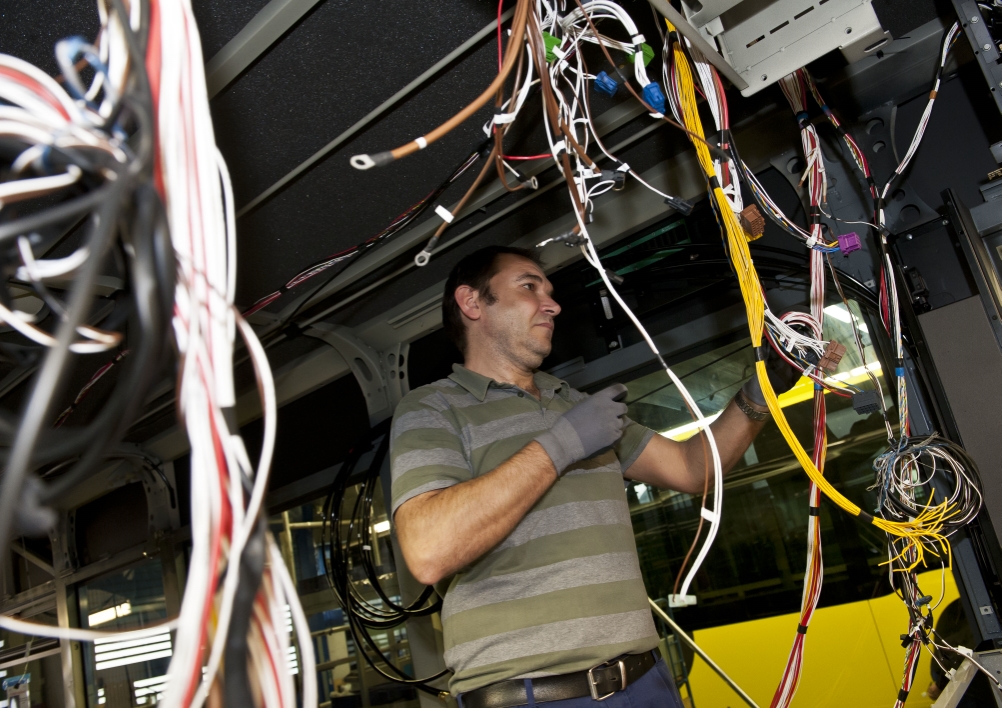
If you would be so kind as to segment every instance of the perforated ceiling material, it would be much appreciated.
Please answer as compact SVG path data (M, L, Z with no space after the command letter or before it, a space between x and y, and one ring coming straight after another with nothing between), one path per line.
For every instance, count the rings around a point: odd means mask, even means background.
M40 5L48 4L54 9L57 3L46 3L6 0L0 3L0 52L9 54L34 64L50 75L55 75L58 70L54 55L55 42L70 36L94 37L99 28L99 21L95 0L67 0L58 3L58 12L40 12Z
M492 11L486 3L461 0L446 2L399 2L390 0L377 4L326 1L212 103L219 144L231 168L238 205L246 203L492 20ZM382 169L364 173L351 169L347 159L357 152L390 149L429 130L474 98L490 81L496 69L496 47L487 40L478 49L352 142L328 158L267 204L240 220L241 254L238 299L245 303L277 287L302 267L370 236L433 188L478 141L479 121L472 121L421 154Z

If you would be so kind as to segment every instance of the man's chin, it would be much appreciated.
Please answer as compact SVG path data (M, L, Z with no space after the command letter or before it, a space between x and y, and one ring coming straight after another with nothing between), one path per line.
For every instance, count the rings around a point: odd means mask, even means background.
M544 342L534 342L532 347L530 347L531 354L538 358L538 360L532 368L537 368L541 365L543 361L550 353L552 349L552 343L548 340Z

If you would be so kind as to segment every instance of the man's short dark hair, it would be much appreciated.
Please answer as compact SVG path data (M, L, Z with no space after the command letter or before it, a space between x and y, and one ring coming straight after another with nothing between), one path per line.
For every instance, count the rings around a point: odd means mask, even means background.
M461 311L454 296L456 288L465 285L475 289L488 306L497 300L490 289L490 281L500 270L499 257L506 254L522 257L541 267L541 260L537 252L522 248L502 246L488 246L464 257L452 269L446 282L442 308L442 316L444 328L448 336L465 356L466 350L466 329Z

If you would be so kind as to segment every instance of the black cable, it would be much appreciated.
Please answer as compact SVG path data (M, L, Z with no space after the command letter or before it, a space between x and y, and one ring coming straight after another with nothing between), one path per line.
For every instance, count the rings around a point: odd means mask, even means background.
M449 176L411 210L403 214L392 225L375 237L356 246L358 250L348 256L344 264L301 300L294 310L281 321L272 333L278 333L291 324L294 317L319 293L346 271L362 255L377 245L397 234L424 214L444 192L482 156L485 143L481 144L453 169Z
M406 605L396 603L382 587L374 559L372 529L372 515L375 492L380 480L379 472L389 448L389 420L375 428L361 441L352 448L333 483L324 504L322 534L324 569L329 584L343 611L358 652L371 667L386 679L416 688L432 695L440 695L442 691L428 684L446 675L446 670L421 679L412 678L395 666L371 635L370 630L391 630L411 618L428 615L440 610L441 604L432 587L426 587L414 601ZM364 598L352 576L355 568L363 570L364 579L377 594L383 606L376 606ZM355 480L355 469L362 455L372 450L375 444L374 457L362 480ZM350 484L360 485L349 518L343 518L342 510ZM385 664L391 672L382 669L380 663Z
M239 568L228 567L227 572L238 572L240 577L236 587L230 620L227 631L224 656L223 689L223 701L225 708L246 708L255 704L248 668L248 633L253 614L254 604L262 579L266 553L266 524L261 516L241 555Z

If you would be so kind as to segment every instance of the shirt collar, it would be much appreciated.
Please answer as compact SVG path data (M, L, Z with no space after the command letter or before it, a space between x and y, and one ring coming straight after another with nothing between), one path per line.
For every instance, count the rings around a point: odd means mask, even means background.
M474 372L459 364L453 364L453 372L448 378L458 384L476 397L479 401L483 402L491 385L499 386L498 382L484 375ZM548 390L559 391L561 396L565 398L569 395L569 388L566 382L555 377L545 372L537 371L533 377L536 385L541 391Z

